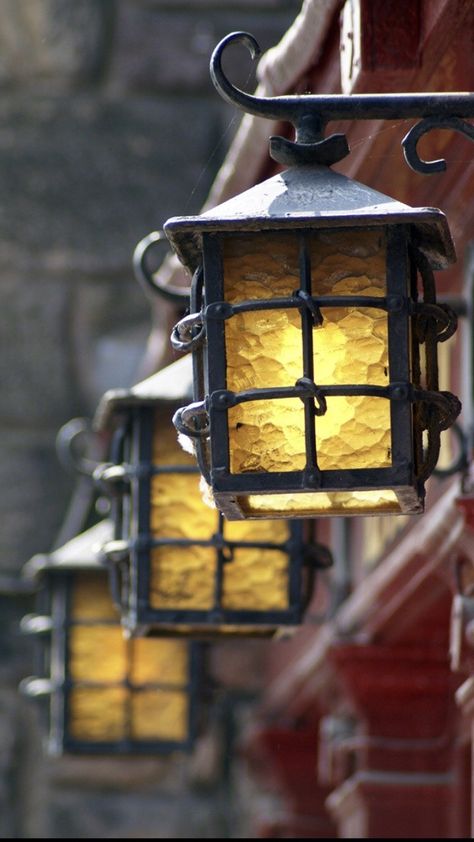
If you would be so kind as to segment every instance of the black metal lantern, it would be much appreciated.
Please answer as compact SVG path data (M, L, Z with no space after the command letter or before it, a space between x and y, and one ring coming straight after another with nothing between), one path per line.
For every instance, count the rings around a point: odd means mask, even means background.
M126 392L108 392L99 408L98 423L100 428L116 427L113 458L115 464L102 466L95 474L112 492L114 518L116 525L115 540L106 544L104 550L109 560L125 624L132 634L176 634L198 636L273 634L280 626L298 624L311 591L312 565L328 561L328 552L304 541L307 524L290 522L226 523L220 513L203 502L196 459L180 447L171 419L178 406L190 393L192 378L191 360L188 356Z
M191 747L195 731L196 709L197 647L180 640L132 640L124 638L119 616L109 591L107 569L100 560L102 543L112 536L112 523L105 521L90 529L48 556L36 556L25 566L25 576L36 579L39 590L37 614L25 616L21 630L41 638L40 676L23 680L20 688L30 697L47 697L49 701L49 731L48 748L51 753L108 754L160 754Z
M255 53L258 47L252 36L237 32L222 41L210 62L214 82L225 99L257 115L289 120L296 126L296 143L272 137L271 156L291 168L200 216L172 218L164 229L179 258L193 274L191 311L173 331L174 348L193 351L195 362L194 402L176 414L176 427L195 440L200 466L217 506L229 519L337 515L416 513L423 511L424 483L437 463L441 431L451 425L461 409L458 399L438 388L437 343L452 336L457 320L448 306L437 304L432 269L442 269L456 259L444 213L434 208L412 208L327 168L349 152L343 135L321 136L325 123L333 119L366 119L421 115L425 119L405 138L405 153L410 165L423 171L441 169L444 162L421 162L416 153L416 142L430 127L453 127L474 138L474 129L454 115L474 113L474 98L469 95L410 95L342 97L301 96L260 100L234 88L222 73L221 54L229 40L241 40Z

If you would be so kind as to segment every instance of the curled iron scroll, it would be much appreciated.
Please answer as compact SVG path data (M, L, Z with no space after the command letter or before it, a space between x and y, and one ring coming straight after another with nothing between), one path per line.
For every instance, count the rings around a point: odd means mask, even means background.
M86 418L73 418L64 424L58 432L56 439L56 452L61 465L67 470L90 478L99 463L88 455L94 450L94 441L90 421Z
M417 145L422 136L434 129L450 129L461 133L472 141L474 141L474 126L455 116L433 116L425 118L411 128L402 141L402 145L405 159L407 163L413 171L423 174L429 174L446 170L446 162L443 158L431 161L425 161L420 158L417 149Z
M188 288L182 288L163 284L160 280L157 273L150 270L147 261L151 250L155 247L157 243L164 243L169 246L168 240L162 232L154 231L149 234L140 241L135 249L133 257L133 265L136 278L146 293L150 291L175 304L179 304L184 307L188 306L190 292Z

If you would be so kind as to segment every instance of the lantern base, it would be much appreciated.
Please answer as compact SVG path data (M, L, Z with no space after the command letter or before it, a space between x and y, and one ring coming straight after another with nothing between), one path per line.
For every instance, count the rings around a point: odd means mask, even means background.
M266 518L264 519L321 517L328 516L362 516L421 514L424 510L424 499L417 489L405 486L394 489L372 489L368 490L301 492L235 495L226 493L215 493L215 501L217 506L229 520Z

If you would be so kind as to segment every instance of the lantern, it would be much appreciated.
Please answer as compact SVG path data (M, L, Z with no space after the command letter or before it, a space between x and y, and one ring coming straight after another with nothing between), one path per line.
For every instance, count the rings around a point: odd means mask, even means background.
M99 408L97 421L101 429L115 427L114 464L104 466L95 473L112 492L114 518L116 526L115 540L103 547L118 583L125 625L134 634L177 634L198 636L240 634L273 634L279 626L298 623L311 591L312 563L328 560L328 552L304 542L306 524L263 522L252 524L229 524L216 510L203 503L195 458L181 448L171 421L174 412L189 392L192 380L191 359L185 357L127 392L108 392Z
M23 631L42 638L40 676L25 679L20 688L30 697L49 697L49 749L51 753L110 754L160 754L191 747L195 729L197 652L184 641L168 639L140 640L125 639L118 614L109 591L107 569L100 561L100 547L112 534L111 522L105 521L90 529L47 556L36 556L26 565L25 576L36 578L39 589L39 614L25 616L22 622Z
M175 217L164 224L165 231L179 258L193 275L191 315L185 317L173 331L174 348L193 351L195 362L195 401L176 414L176 427L196 441L200 467L219 509L230 519L415 513L423 511L424 483L437 462L440 432L454 421L461 407L455 396L438 390L437 344L453 334L457 322L448 307L437 304L432 270L443 268L456 259L445 217L438 209L410 207L323 166L338 160L349 150L342 135L321 139L321 128L328 119L343 119L355 112L357 118L394 116L403 104L385 97L286 97L258 99L233 88L223 74L219 59L227 42L239 39L255 50L253 37L241 32L227 37L216 49L210 66L214 81L224 98L257 115L291 120L297 128L296 143L272 137L272 156L292 167L198 217ZM403 106L408 113L430 114L434 103L415 98ZM460 94L452 108L468 107Z

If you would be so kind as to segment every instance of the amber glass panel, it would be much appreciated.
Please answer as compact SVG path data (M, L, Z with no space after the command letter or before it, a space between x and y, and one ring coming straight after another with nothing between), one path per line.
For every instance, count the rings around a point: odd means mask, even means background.
M387 315L385 311L374 308L338 308L322 308L323 325L313 330L315 381L320 385L328 385L369 384L383 386L389 384L388 369L388 336Z
M68 632L69 656L69 677L74 686L69 694L70 732L72 739L88 742L112 742L129 738L139 740L153 739L182 740L187 736L189 700L186 689L189 672L189 651L186 643L173 640L147 639L125 640L107 585L107 578L91 574L74 576L71 601L75 616ZM112 614L116 622L107 622Z
M303 374L301 326L301 316L297 309L290 310L277 309L244 312L236 314L225 323L227 369L227 386L230 390L238 392L253 388L278 387L292 387Z
M252 236L246 235L227 237L223 242L223 257L225 269L225 299L232 303L250 300L257 300L288 297L299 287L299 245L298 238L292 234L283 234L279 231L278 234L262 233Z
M306 463L304 413L304 406L299 398L254 401L237 405L229 410L230 469L232 473L267 471L273 472L303 470Z
M86 626L77 625L71 627L69 634L70 660L69 666L71 679L76 682L87 681L104 684L122 681L127 672L127 645L120 626L102 626L98 625Z
M178 608L182 609L191 608L209 610L213 606L216 565L216 552L210 547L188 547L164 546L151 551L151 563L150 604L155 609ZM151 492L151 537L164 539L175 538L209 541L217 529L218 517L216 511L203 504L198 474L165 473L153 476ZM156 433L153 440L153 459L156 466L185 465L195 468L195 460L181 449L169 418L164 419L157 414Z
M235 315L225 323L227 370L227 387L235 392L255 388L292 386L303 376L301 315L296 309L254 311ZM387 313L382 309L353 307L322 307L323 324L313 329L314 379L318 385L385 385L389 384ZM284 399L240 404L229 411L230 468L232 473L303 470L306 461L304 441L304 415L302 402ZM313 295L361 295L381 297L386 293L386 245L384 232L379 230L314 232L309 240ZM327 415L315 423L319 465L323 469L390 466L390 403L382 399L348 397L336 399ZM299 234L282 237L261 234L224 241L224 297L231 302L289 296L300 287L298 267Z
M381 296L385 295L386 261L386 237L384 228L343 229L328 231L316 231L311 234L310 245L311 270L313 293L317 295L360 295Z
M285 610L288 606L288 557L286 553L271 549L248 549L243 548L235 550L233 561L224 567L223 604L226 609L271 610ZM289 539L289 528L287 522L224 522L224 533L227 540L232 540L283 543ZM257 557L258 563L254 563Z
M285 515L306 516L313 514L363 514L400 513L401 507L395 492L389 489L349 492L305 492L298 494L257 494L238 497L238 502L245 514L271 517Z
M185 741L188 730L188 709L189 701L187 695L182 691L164 690L143 690L133 694L131 709L131 720L132 738L139 740L151 740L155 739Z
M327 412L316 420L316 436L318 464L322 470L336 470L342 468L374 468L390 467L391 461L390 402L385 398L362 397L331 397L327 399Z
M71 596L71 616L73 621L83 621L98 620L102 622L110 620L119 622L119 614L112 601L107 575L99 576L95 573L82 572L75 576Z
M140 685L154 683L182 686L186 685L188 679L189 665L189 651L187 646L180 641L172 640L138 638L130 641L132 656L130 672L130 679L133 685Z
M151 550L150 604L154 609L209 610L214 606L217 553L216 548L193 546L185 547L166 545ZM223 579L223 608L256 610L285 609L288 605L288 555L278 550L268 549L240 548L235 550L233 559L225 565ZM203 503L199 477L195 474L165 473L152 478L152 499L151 528L153 538L184 538L190 540L209 540L218 529L218 513ZM288 526L262 523L224 523L226 540L283 543L289 538ZM182 451L170 426L157 414L153 451L156 465L188 464L194 466L194 459ZM302 402L298 400L290 402L301 415ZM300 444L301 457L304 461L304 439ZM274 445L271 456L275 458Z
M99 688L95 687L79 687L72 690L69 697L70 711L70 732L73 739L89 742L113 742L126 738L126 706L128 694L127 690L122 687Z

